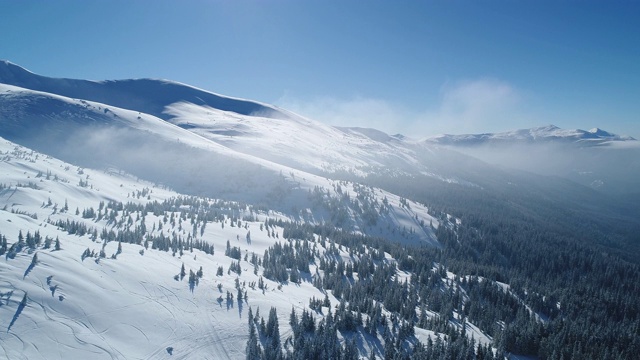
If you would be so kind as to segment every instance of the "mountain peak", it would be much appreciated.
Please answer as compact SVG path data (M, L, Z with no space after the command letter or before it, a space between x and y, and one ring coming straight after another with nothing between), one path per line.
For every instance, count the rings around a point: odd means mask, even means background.
M24 81L24 78L34 74L28 70L22 67L7 60L0 60L0 82L9 83L8 81L15 82L20 81Z
M17 65L5 59L0 59L0 65L5 66L17 66Z
M618 135L616 135L601 129L597 127L596 127L589 130L588 131L589 133L602 137L614 137Z
M543 126L536 128L532 128L535 129L545 130L552 131L559 130L561 129L557 126L552 124L548 124L550 125Z

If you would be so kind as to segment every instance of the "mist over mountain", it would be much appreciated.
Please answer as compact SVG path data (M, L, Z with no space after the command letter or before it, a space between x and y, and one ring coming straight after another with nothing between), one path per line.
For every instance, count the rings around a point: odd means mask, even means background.
M43 96L25 102L21 107L32 106L28 116L46 111L53 116L69 116L72 123L81 126L86 122L101 122L110 125L122 122L108 120L109 106L134 111L161 119L238 152L317 174L340 171L361 172L394 169L399 172L429 174L448 181L473 183L474 179L461 177L464 166L454 166L459 162L451 150L472 156L493 165L527 171L543 175L559 176L605 192L628 193L637 192L633 182L640 173L640 165L637 160L640 149L639 143L631 137L613 134L601 129L581 130L565 130L552 125L493 134L443 135L422 140L413 140L400 135L391 136L375 129L353 128L335 128L265 104L222 96L171 81L147 79L110 81L92 81L50 78L34 74L10 62L2 61L0 65L0 79L2 83L72 99L79 99L101 103L99 113L86 114L63 108L68 105L35 103L45 101ZM3 108L15 112L18 107L11 105ZM40 123L30 131L45 129ZM19 129L16 134L28 133Z
M563 130L553 125L494 134L447 135L421 140L362 127L334 127L267 104L224 96L168 80L151 79L96 81L51 78L35 74L7 61L0 61L0 263L0 323L7 325L0 334L0 354L12 357L290 359L428 358L503 359L521 355L533 358L631 358L640 347L636 332L640 321L639 283L640 227L640 147L635 139L601 130Z
M548 176L558 176L609 194L638 196L637 180L640 176L640 142L628 136L614 134L598 128L586 131L578 129L573 130L561 129L553 125L546 126L500 133L493 133L458 135L442 135L426 139L426 143L443 145L495 165L507 168L517 169Z

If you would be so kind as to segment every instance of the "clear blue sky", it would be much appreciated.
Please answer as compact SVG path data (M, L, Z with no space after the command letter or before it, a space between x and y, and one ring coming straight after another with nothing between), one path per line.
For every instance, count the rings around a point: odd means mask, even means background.
M308 117L339 125L369 126L418 137L443 133L498 131L551 124L566 128L599 128L640 138L640 2L636 1L302 1L153 1L18 1L0 0L0 57L47 76L101 80L149 77L176 80L225 95L252 99L285 107Z

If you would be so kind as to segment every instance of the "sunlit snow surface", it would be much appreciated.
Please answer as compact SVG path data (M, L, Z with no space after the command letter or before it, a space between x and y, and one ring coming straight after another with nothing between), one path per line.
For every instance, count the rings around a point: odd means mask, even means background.
M187 189L189 194L204 195L255 204L266 203L271 207L293 216L292 209L308 211L316 222L326 222L329 215L321 209L310 209L309 192L318 187L333 196L339 196L335 190L338 182L298 169L306 160L310 168L328 167L332 164L344 164L353 169L359 163L367 163L366 152L351 143L357 139L363 144L381 149L374 141L362 135L353 135L328 146L333 152L314 151L328 138L339 138L344 131L298 118L287 120L253 117L248 121L246 116L195 106L181 105L182 113L171 123L153 116L89 101L69 98L0 84L0 113L5 131L17 133L16 138L39 130L31 115L35 109L47 114L42 125L44 134L34 136L26 140L45 150L50 150L66 158L91 161L103 159L97 166L115 162L115 168L126 164L131 171L139 171L140 176L181 189ZM366 191L380 204L386 197L391 210L378 225L365 227L356 214L350 214L350 222L354 230L399 241L436 243L434 233L422 223L438 225L423 205L411 202L410 208L400 206L400 198L383 190L370 188ZM245 127L241 149L234 148L234 137L220 139L205 129L214 128L231 129L235 127ZM62 124L65 134L58 143L49 140L51 133L57 130L56 124ZM181 128L183 118L198 124L197 131ZM276 201L272 200L275 189L279 191L284 188L286 195ZM397 231L389 230L388 223L393 228L405 229L411 236L399 236ZM351 185L344 187L344 192L355 198L357 194ZM87 126L87 122L105 123L109 126L92 125ZM206 120L207 113L215 114L211 120ZM341 157L327 161L326 156ZM309 134L316 134L321 140L317 140ZM282 148L277 147L281 137ZM252 142L256 144L254 149L250 149Z
M277 309L282 341L293 335L287 321L292 308L300 313L312 297L323 298L325 294L311 285L311 275L304 274L301 284L281 284L265 279L266 291L250 285L260 278L243 254L262 256L275 242L284 242L282 228L260 229L267 218L318 224L334 222L335 213L326 204L341 203L343 230L384 238L405 244L439 246L433 229L441 225L425 206L376 188L329 179L333 172L349 172L362 176L388 169L392 176L410 171L447 182L476 186L441 171L452 159L444 149L371 129L331 127L264 104L225 97L174 82L147 79L99 82L44 78L4 62L0 67L19 83L42 88L38 91L0 83L0 126L3 134L28 148L0 138L0 232L12 246L20 233L60 239L61 249L23 249L14 256L0 258L0 359L164 359L242 359L248 334L248 307L266 317L271 306ZM215 246L213 256L198 250L175 254L124 242L117 257L118 241L107 243L104 258L81 256L87 249L98 254L104 245L100 238L72 235L54 225L58 221L79 221L99 232L124 228L104 218L81 218L84 209L98 209L101 202L141 203L158 202L184 195L198 196L207 201L224 200L227 204L248 204L235 216L255 215L255 221L243 221L243 228L211 221L197 237ZM145 219L148 234L187 237L192 230L188 219L176 225L148 212ZM360 354L383 353L383 344L360 331L357 336ZM224 255L227 242L242 249L241 276L227 271L234 260ZM204 277L191 289L187 279L174 279L184 263L187 274L202 267ZM235 295L236 278L249 299L227 301L227 291ZM366 221L361 210L370 205L380 214L375 222ZM484 344L490 340L469 323L468 334ZM416 338L425 342L433 332L416 328ZM132 228L140 224L139 214L130 214ZM349 249L341 248L340 257L349 261ZM126 222L128 217L119 212L116 221ZM409 274L398 272L398 279L409 279ZM220 277L215 274L220 265L225 270ZM315 241L321 255L326 247ZM333 307L339 302L328 292ZM323 308L316 320L332 309ZM386 253L386 261L395 261Z
M4 256L0 261L0 356L12 359L67 359L71 358L140 359L175 358L242 358L248 332L247 315L249 307L265 316L273 305L277 308L283 340L291 334L287 319L293 306L299 313L312 297L325 297L308 279L299 284L288 284L279 288L277 283L267 280L267 292L245 286L249 300L226 302L226 290L235 294L235 278L245 285L258 280L250 263L241 260L242 274L226 273L233 259L223 255L227 240L245 252L262 255L266 248L283 239L270 237L259 228L266 218L289 218L285 213L260 213L256 222L244 222L249 228L221 227L221 223L208 223L202 238L214 244L215 254L208 255L198 250L181 255L149 248L141 255L142 246L122 243L122 254L112 259L118 244L115 240L105 247L106 257L98 261L91 257L82 260L81 255L87 248L99 252L102 247L101 240L92 241L89 236L69 235L51 223L68 219L82 222L99 230L112 227L104 220L83 219L75 213L91 207L97 209L100 201L145 202L171 198L179 194L114 170L99 171L81 168L0 139L0 174L4 188L0 193L0 233L8 238L9 246L16 241L20 230L60 239L61 251L37 248L38 263L29 269L34 254L25 249L14 258ZM392 216L397 226L415 226L416 216L428 222L432 220L425 208L411 202L411 210L394 206ZM203 268L204 277L192 291L186 279L174 280L183 263L187 272ZM181 230L168 224L162 230L167 237L176 232L186 237L190 224ZM399 197L375 189L376 196L386 196L391 204L399 204ZM148 230L162 219L150 213L145 217ZM25 292L28 300L25 308L18 311ZM309 185L323 184L319 178L311 177ZM365 350L371 346L364 336L360 344ZM215 276L218 266L224 266L224 276ZM430 332L418 331L417 336L424 339ZM149 197L134 195L146 189ZM252 233L250 243L245 239L248 231ZM168 346L174 349L171 356L167 351ZM282 228L275 228L276 233L282 234ZM61 212L66 202L69 210ZM430 232L423 239L433 238ZM333 305L338 301L330 296Z

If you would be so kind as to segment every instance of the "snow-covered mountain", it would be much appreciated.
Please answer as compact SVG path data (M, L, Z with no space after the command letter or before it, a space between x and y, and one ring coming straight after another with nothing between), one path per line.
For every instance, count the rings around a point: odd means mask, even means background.
M395 210L380 222L376 219L366 220L359 213L371 207L379 210L383 200L398 197L382 190L357 187L359 192L353 194L354 198L360 196L362 200L340 201L348 192L337 191L337 182L268 160L240 152L153 116L89 101L69 98L0 84L0 128L4 136L47 153L83 166L98 168L117 168L138 176L189 194L215 197L256 204L264 204L296 216L307 217L316 222L335 221L346 227L375 235L387 233L388 224L394 228L407 226L415 240L436 244L433 234L420 223L431 221L423 206L419 212L427 217L420 220L402 208L389 207ZM331 208L311 205L318 200L309 194L320 193L321 200L337 199L339 204Z
M598 128L594 128L587 131L578 129L562 129L554 125L548 125L527 129L522 129L499 133L466 134L462 135L452 135L446 134L440 135L426 139L425 142L444 145L461 146L474 146L492 144L535 143L547 143L551 142L574 143L583 146L595 145L607 142L614 142L635 141L637 140L629 136L623 136L614 134Z
M453 349L482 354L483 358L499 357L502 350L490 333L507 323L473 317L487 312L477 306L495 298L506 307L500 311L544 323L547 317L538 308L557 312L561 307L534 293L530 303L507 283L478 276L475 261L497 258L503 264L508 258L486 249L467 252L475 260L453 264L461 273L447 268L440 249L466 246L457 232L467 219L479 225L481 220L450 215L446 201L456 201L452 209L477 206L484 215L487 204L503 204L525 218L532 214L538 221L564 224L545 211L568 201L572 211L597 211L597 218L615 217L616 221L632 223L619 212L606 213L601 194L571 182L508 171L449 147L456 142L433 140L420 141L367 128L333 127L266 104L223 96L172 81L151 79L104 81L57 79L37 75L4 60L0 64L0 257L0 325L0 355L9 358L84 358L127 359L196 358L229 359L252 358L256 346L265 358L278 358L271 351L293 352L310 347L327 358L384 357L397 351L415 355L423 345L433 353ZM477 137L552 142L633 142L598 129L587 132L548 127ZM472 230L463 235L485 237L499 230L494 227L487 232ZM424 199L444 199L438 208L426 206ZM310 312L302 334L295 322ZM280 330L268 320L272 307Z
M292 333L286 324L291 307L308 310L309 301L326 295L313 286L311 274L321 272L316 259L302 282L284 282L265 267L250 263L254 253L262 261L265 251L286 242L296 224L342 231L351 236L376 236L407 244L439 246L434 232L442 220L431 215L425 206L377 188L351 182L333 180L304 171L305 166L320 171L324 160L356 166L368 165L364 154L349 157L351 139L370 143L362 134L345 139L344 132L255 102L226 98L173 82L152 80L113 82L95 82L44 78L5 62L0 86L1 198L2 204L0 234L8 239L0 280L0 315L8 330L1 336L2 352L6 357L137 358L243 358L248 334L246 318L249 307L266 317L270 307L277 308L284 338ZM354 260L354 249L337 248L332 239L313 235L314 250ZM314 148L314 138L337 137L337 150L330 154ZM179 275L182 263L189 270L205 272L195 288ZM364 337L357 341L364 354L370 351L381 353L373 339ZM254 149L233 142L238 138L259 143ZM238 250L238 259L224 250L229 240ZM418 331L416 337L423 340L433 332ZM283 155L290 152L299 156L293 162ZM238 302L239 288L249 297ZM161 251L166 241L174 252ZM330 296L326 299L335 305L340 301ZM273 146L271 154L261 152Z
M166 80L145 79L109 81L93 81L49 78L35 74L4 60L0 65L0 83L5 83L0 106L0 116L11 120L0 123L3 128L2 135L11 140L27 141L25 137L32 139L32 145L42 146L36 135L44 131L46 139L51 139L52 133L60 135L58 142L67 142L68 130L62 131L58 126L72 126L77 129L95 125L136 129L148 134L164 129L165 138L192 138L192 134L198 135L197 143L220 154L239 156L250 162L268 162L267 168L282 166L321 176L337 173L350 173L360 177L379 174L427 176L451 183L477 185L479 180L470 169L484 169L487 165L459 154L460 149L481 145L546 144L578 144L582 146L618 143L638 143L633 138L608 133L599 129L585 130L565 130L551 126L494 134L460 135L444 135L420 141L399 135L391 136L375 129L333 127L269 105L247 100L230 98L186 85ZM171 135L177 129L170 124L189 131ZM58 153L63 159L74 160ZM44 124L43 118L53 119ZM464 167L451 164L465 164Z
M350 134L318 122L306 119L281 109L251 101L226 97L186 85L166 80L144 79L113 81L92 81L50 78L34 74L14 64L5 61L0 63L0 83L74 99L81 99L119 108L135 111L162 119L230 148L261 157L318 170L328 169L332 170L336 167L361 167L382 162L388 153L398 152L398 147L383 144L359 133ZM382 150L371 152L371 147L383 146ZM38 104L39 109L47 108Z
M165 108L169 103L186 102L211 107L225 111L231 111L244 115L257 115L285 119L290 116L287 112L266 104L219 95L190 86L172 81L152 79L135 79L104 81L96 81L69 79L57 79L35 74L17 65L5 60L0 60L0 82L10 85L59 95L71 98L89 100L153 115L160 118L167 119L169 115L164 114Z
M5 61L0 63L0 82L17 88L4 90L3 111L4 118L17 117L16 111L22 111L25 116L37 115L43 112L66 119L71 115L80 124L90 120L104 122L105 114L116 108L137 112L142 121L147 118L162 119L234 151L314 173L384 168L392 167L402 169L434 166L422 163L419 157L424 157L424 145L399 137L391 137L378 131L363 129L340 129L296 115L285 110L252 101L230 98L171 81L148 79L113 81L92 81L50 78L34 74L14 64ZM72 110L61 105L34 103L33 97L41 99L46 94L55 95L55 99L61 100L93 102L97 111L88 114L77 106ZM446 151L431 146L426 153ZM20 92L18 88L35 91L35 93ZM139 126L134 119L129 125ZM14 133L23 134L23 128ZM27 98L20 101L19 94ZM19 105L8 101L19 101Z
M0 143L0 189L0 237L5 236L9 244L0 263L0 321L5 327L0 334L0 354L7 358L102 358L121 359L144 358L172 358L166 348L173 348L173 356L180 358L242 358L248 333L246 318L250 307L264 315L274 306L280 317L282 337L290 336L291 331L286 324L292 307L299 310L305 308L311 298L325 298L309 279L294 285L283 286L279 282L266 279L261 289L254 285L261 280L262 271L254 273L251 262L239 258L240 270L230 272L237 260L224 252L228 242L239 249L241 256L256 254L260 257L276 243L286 243L287 230L273 220L293 220L290 216L239 203L188 197L116 171L98 171L78 167L2 139ZM200 270L204 273L195 286L179 276L183 264L187 273ZM174 250L162 249L163 239L186 241ZM314 247L328 252L331 242L321 245L319 236ZM370 339L362 338L362 348L376 347ZM244 299L238 301L236 279L241 279L240 286ZM352 256L343 248L337 253L346 259ZM423 340L433 332L423 331L417 334ZM203 239L210 248L191 243ZM123 234L137 237L135 241L123 238ZM398 197L389 197L389 203L399 202ZM26 306L20 306L23 296L27 299ZM421 215L415 208L409 216ZM206 220L216 212L215 221ZM332 305L340 302L329 296ZM475 338L485 339L479 331ZM220 266L225 270L216 276Z

